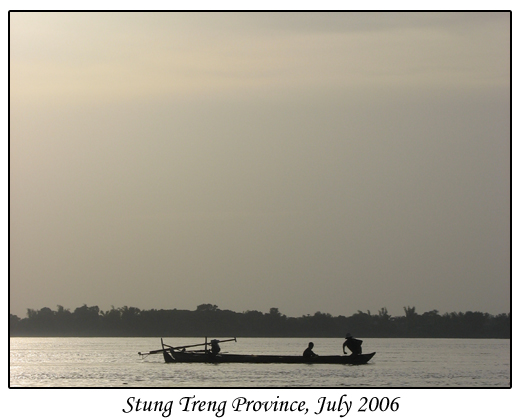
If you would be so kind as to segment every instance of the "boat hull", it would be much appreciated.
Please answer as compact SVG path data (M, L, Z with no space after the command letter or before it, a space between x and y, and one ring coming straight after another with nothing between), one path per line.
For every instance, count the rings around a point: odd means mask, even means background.
M168 350L163 351L164 359L166 363L256 363L303 364L348 364L353 365L366 364L376 353L342 356L338 355L326 356L321 356L310 358L305 358L301 356L267 355L257 355L221 354L215 355L208 353L184 352L179 352Z

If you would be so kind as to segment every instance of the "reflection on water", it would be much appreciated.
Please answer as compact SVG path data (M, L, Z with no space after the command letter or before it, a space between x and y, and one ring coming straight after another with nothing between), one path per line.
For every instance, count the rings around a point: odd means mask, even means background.
M160 354L141 359L137 353L160 348L160 340L152 338L10 338L10 387L264 387L459 387L510 387L510 340L474 339L364 339L364 352L378 352L369 364L360 366L325 365L183 364L165 364ZM296 338L238 338L236 343L222 343L222 351L249 354L301 354L311 339L315 344L315 353L323 355L341 353L342 339ZM202 342L199 338L165 338L165 343L175 346Z

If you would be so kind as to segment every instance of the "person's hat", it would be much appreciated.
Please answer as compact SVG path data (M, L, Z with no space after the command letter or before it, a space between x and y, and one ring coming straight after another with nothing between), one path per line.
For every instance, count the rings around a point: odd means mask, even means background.
M345 338L350 338L353 336L349 333L347 333Z

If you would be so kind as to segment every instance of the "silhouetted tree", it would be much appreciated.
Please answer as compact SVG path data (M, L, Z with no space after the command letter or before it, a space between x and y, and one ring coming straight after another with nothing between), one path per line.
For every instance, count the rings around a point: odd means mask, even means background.
M79 336L86 335L90 335L99 330L100 321L99 306L88 307L85 303L82 307L76 308L73 314L73 323L75 331Z
M217 305L209 304L200 304L202 305L198 305L196 310L199 311L215 311L219 308L218 307Z
M217 305L202 304L194 311L173 309L169 310L142 310L138 308L125 306L117 309L112 306L109 311L103 312L96 306L89 307L85 304L71 312L58 304L56 312L46 307L39 310L28 309L26 318L21 319L10 313L9 324L11 336L37 335L42 336L193 336L241 336L334 337L343 338L346 331L360 337L478 337L511 338L511 321L510 314L502 314L495 316L479 312L458 312L447 313L441 316L437 310L428 311L419 316L413 307L404 307L405 316L392 317L384 306L374 315L360 311L348 317L341 315L337 317L319 311L314 314L288 318L276 308L272 308L265 314L259 311L246 311L242 313L218 309Z

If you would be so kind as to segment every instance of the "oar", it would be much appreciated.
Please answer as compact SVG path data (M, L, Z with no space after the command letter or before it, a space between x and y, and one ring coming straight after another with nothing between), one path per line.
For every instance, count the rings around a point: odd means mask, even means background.
M163 346L167 346L172 350L176 350L206 345L208 343L203 343L199 344L183 346L173 347L166 344L163 344ZM145 353L138 352L138 354L142 356L152 354L163 353L161 352L166 351L163 349L159 349L161 350L155 350ZM235 338L223 340L217 340L218 343L233 341L237 341L235 336Z

